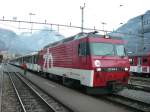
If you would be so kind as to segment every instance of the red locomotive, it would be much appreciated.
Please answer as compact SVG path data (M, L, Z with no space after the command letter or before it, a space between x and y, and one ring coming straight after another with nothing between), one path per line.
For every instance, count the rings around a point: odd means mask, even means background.
M62 80L63 84L68 85L72 85L76 86L81 85L85 87L86 87L87 93L97 94L102 93L111 93L115 91L122 90L124 86L128 84L129 74L129 68L130 66L128 57L125 52L124 45L124 41L110 38L104 38L107 36L102 36L97 34L91 33L80 33L76 35L48 45L42 49L39 53L25 56L23 57L18 58L14 60L15 64L19 65L24 59L27 63L27 67L32 70L41 72L42 73L46 73L47 76L54 79ZM18 59L17 64L16 62Z
M150 53L143 55L138 55L130 56L130 60L129 58L131 66L130 67L130 71L133 75L146 77L150 77Z

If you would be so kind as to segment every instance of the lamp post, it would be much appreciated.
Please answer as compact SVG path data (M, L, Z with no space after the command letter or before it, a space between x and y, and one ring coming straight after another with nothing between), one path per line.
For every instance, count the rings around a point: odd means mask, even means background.
M37 15L33 13L29 13L30 19L30 23L31 21L31 16L35 15Z
M81 31L83 34L84 22L84 12L85 4L84 2L84 6L80 6L81 12Z
M107 26L107 23L105 22L101 22L102 26L102 28L105 36L105 29L104 28L106 24Z
M144 23L143 18L144 20L144 15L141 15L141 52L143 55L144 51L144 26L143 21Z
M31 28L31 32L32 34L32 30L33 24L31 22L31 17L37 14L32 13L29 13L30 20Z
M120 22L121 20L120 25L121 25L125 22L122 20L122 16L119 18L121 18ZM118 10L122 9L122 7L124 7L123 3L122 5L121 3L119 6L120 9ZM121 15L125 13L120 13ZM123 10L121 10L121 11L122 11ZM123 21L123 22L122 23L122 21Z

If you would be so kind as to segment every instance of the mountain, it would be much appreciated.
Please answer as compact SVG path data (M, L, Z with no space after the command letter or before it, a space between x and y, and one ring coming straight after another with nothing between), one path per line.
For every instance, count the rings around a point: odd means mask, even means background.
M142 54L146 54L146 53L150 52L150 10L145 13L146 14L140 15L131 19L125 24L119 28L114 32L111 33L112 37L113 36L121 37L122 39L127 41L127 44L125 46L127 50L127 52L132 52L132 55L138 54L138 55Z
M7 49L6 48L5 43L4 42L0 40L0 51Z
M25 46L30 50L28 51L26 52L37 51L41 49L45 46L50 43L52 43L59 40L64 39L65 37L54 31L49 31L45 30L48 28L44 28L44 29L39 31L32 34L30 32L30 34L28 33L19 35L20 39L20 40L24 45Z
M58 33L54 31L50 31L46 30L49 28L44 28L44 29L34 33L33 34L29 33L23 33L19 35L18 35L14 32L10 30L0 28L0 51L2 50L6 50L12 53L21 54L25 54L30 52L37 51L41 49L46 45L53 42L57 41L64 38L64 36L63 36Z
M13 31L6 29L4 29L0 28L0 49L7 50L11 50L9 49L13 48L13 44L15 41L17 37L17 36Z

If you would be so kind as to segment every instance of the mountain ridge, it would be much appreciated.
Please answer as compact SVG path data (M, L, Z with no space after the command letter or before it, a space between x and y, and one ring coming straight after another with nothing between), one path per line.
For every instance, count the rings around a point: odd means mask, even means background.
M57 41L64 38L64 36L63 36L58 33L54 31L49 32L45 31L46 28L43 29L39 31L32 34L28 33L28 34L26 33L18 35L14 32L8 29L6 29L0 28L0 51L5 50L11 53L20 54L24 54L29 53L33 51L37 51L41 49L46 45L53 42Z

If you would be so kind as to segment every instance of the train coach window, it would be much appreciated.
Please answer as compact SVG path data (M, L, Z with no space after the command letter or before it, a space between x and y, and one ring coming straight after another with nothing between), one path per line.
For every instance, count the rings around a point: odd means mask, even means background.
M37 63L36 62L36 56L31 57L33 58L33 64Z
M145 56L143 59L143 64L147 64L148 62L147 58Z
M37 60L38 56L36 54L33 58L33 63L36 64L37 62Z
M130 58L129 61L131 65L134 65L134 59L132 58Z
M142 60L141 57L138 57L138 65L141 65L142 64Z

